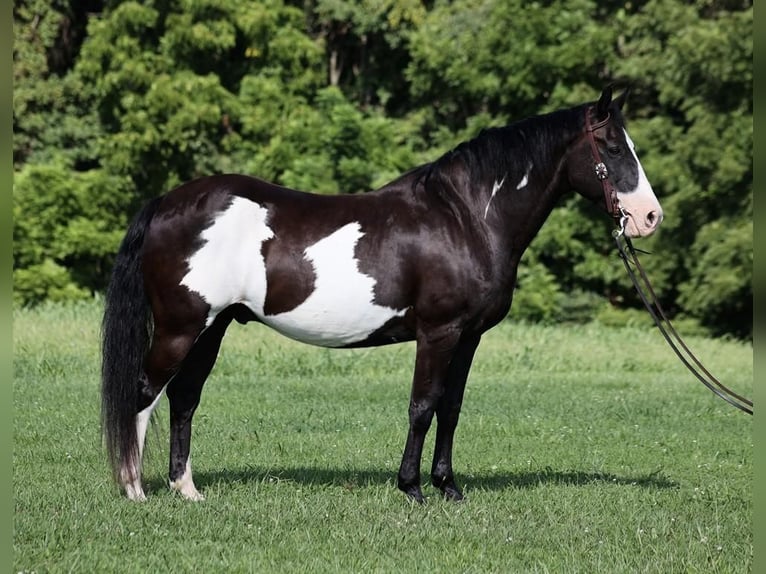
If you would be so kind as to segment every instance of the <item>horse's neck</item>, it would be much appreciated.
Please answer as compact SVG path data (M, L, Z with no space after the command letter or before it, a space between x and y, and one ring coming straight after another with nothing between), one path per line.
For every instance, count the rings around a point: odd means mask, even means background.
M516 263L538 232L563 194L570 190L566 173L566 155L569 148L569 144L563 144L551 152L545 166L527 164L525 169L512 174L506 173L497 174L490 185L488 179L484 185L486 200L481 216L487 228L495 252L501 257L509 258Z

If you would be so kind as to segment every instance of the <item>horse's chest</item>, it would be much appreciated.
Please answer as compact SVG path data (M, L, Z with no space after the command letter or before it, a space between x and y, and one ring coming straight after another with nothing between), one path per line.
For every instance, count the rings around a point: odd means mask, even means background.
M267 225L268 210L260 205L243 198L235 198L230 207L218 215L212 224L200 234L204 244L188 258L188 271L180 283L201 296L210 306L207 323L211 323L222 310L235 303L241 303L249 307L259 320L294 339L322 346L337 347L363 341L389 321L404 314L405 309L396 309L376 303L374 294L376 279L360 271L355 254L356 243L364 235L358 222L347 223L303 249L301 254L293 254L294 266L283 257L271 262L263 253L278 253L274 243L293 239L281 236L290 230L276 232ZM267 241L272 242L271 249L263 249Z

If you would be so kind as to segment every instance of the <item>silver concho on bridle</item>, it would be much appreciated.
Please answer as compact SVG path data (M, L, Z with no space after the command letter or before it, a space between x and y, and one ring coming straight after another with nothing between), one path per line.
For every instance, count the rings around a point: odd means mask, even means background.
M603 162L598 162L600 163L595 164L595 174L599 180L604 180L608 178L608 170L606 166Z

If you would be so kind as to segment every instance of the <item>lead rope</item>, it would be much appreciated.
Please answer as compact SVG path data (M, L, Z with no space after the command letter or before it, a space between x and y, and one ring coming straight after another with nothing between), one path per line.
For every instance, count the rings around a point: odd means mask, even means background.
M735 407L751 415L753 414L753 402L729 389L708 371L691 351L677 332L663 310L648 278L638 259L637 253L628 237L624 233L627 216L623 211L619 224L620 228L613 231L613 235L621 258L632 282L643 303L660 331L670 346L685 366L712 392ZM638 276L634 270L638 270Z

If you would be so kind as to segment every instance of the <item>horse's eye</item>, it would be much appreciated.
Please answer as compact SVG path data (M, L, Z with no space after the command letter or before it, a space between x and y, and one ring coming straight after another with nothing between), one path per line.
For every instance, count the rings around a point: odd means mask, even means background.
M621 154L622 149L620 146L616 145L612 145L607 148L608 153L613 156L617 156Z

